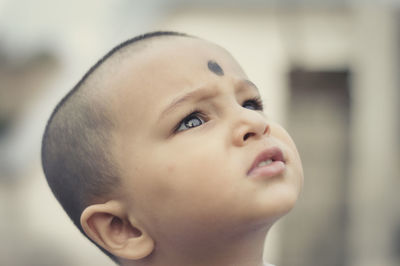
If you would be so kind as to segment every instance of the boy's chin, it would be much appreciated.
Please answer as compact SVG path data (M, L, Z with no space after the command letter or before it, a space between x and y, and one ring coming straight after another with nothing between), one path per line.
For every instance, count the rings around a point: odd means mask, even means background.
M297 201L298 197L297 193L289 193L284 197L280 197L280 199L276 201L276 204L269 204L268 208L265 209L262 215L262 219L265 223L270 224L272 224L289 213L294 207Z

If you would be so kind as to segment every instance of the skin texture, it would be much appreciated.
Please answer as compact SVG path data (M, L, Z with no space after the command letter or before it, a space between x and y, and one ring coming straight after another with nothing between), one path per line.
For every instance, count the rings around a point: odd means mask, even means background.
M113 132L113 151L119 164L121 183L118 194L105 203L89 207L84 213L81 220L85 232L93 239L112 253L120 257L123 265L262 265L263 242L271 225L294 206L303 184L303 174L300 160L295 145L286 131L280 126L267 118L263 111L255 110L248 100L259 97L258 89L252 84L236 61L222 48L202 40L191 38L172 37L148 41L142 49L117 60L118 69L105 85L111 89L106 93L113 111L116 127ZM254 177L247 174L257 155L270 147L277 147L282 150L285 161L285 171L274 177ZM186 118L196 110L202 114ZM133 254L135 249L146 251Z

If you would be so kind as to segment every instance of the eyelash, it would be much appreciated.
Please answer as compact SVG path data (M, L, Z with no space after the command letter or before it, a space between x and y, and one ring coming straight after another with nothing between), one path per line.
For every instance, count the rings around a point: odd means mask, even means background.
M196 118L198 118L203 122L201 123L205 123L209 120L207 120L207 115L203 112L199 110L193 110L195 111L191 111L189 115L187 115L174 127L173 132L174 133L178 133L178 132L187 130L191 128L197 127L198 126L190 127L185 129L179 130L182 125L187 122L191 119ZM262 111L264 110L263 103L261 98L257 96L244 101L242 105L243 108L246 108L245 105L250 103L253 104L253 109L248 108L248 109L258 111Z
M257 96L258 97L254 97L249 99L245 101L242 105L243 106L243 108L246 103L250 103L254 104L254 109L252 110L263 111L264 109L263 102L261 98Z

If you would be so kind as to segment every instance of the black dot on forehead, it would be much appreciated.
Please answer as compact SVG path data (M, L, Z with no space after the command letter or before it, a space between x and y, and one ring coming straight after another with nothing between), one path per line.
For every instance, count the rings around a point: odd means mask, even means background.
M212 60L209 60L208 63L208 69L214 73L219 76L223 76L224 75L224 71L223 70L218 63Z

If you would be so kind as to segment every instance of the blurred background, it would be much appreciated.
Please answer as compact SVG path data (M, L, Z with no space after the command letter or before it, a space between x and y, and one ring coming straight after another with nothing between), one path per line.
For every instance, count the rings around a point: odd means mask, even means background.
M144 1L122 0L71 1L29 0L0 0L0 239L0 266L50 265L67 266L109 266L114 264L78 232L64 213L47 186L40 165L40 142L46 121L58 101L103 54L122 41L147 31L158 30L173 30L185 32L211 40L228 49L241 64L250 78L262 91L267 113L287 127L298 146L304 164L305 186L297 206L272 229L266 243L266 260L280 266L400 266L400 161L400 11L400 1L327 0L313 1L222 0L218 1L204 0L150 0Z

